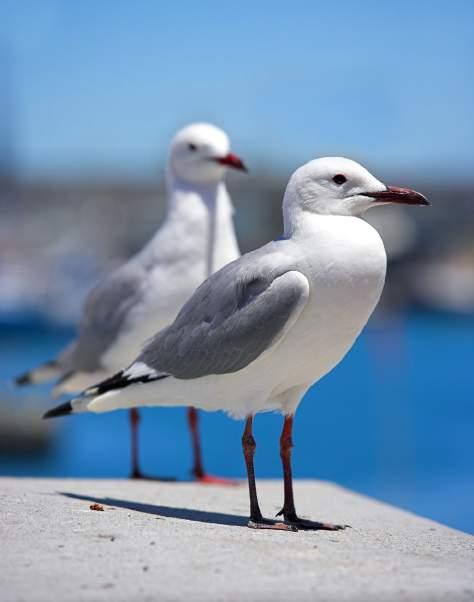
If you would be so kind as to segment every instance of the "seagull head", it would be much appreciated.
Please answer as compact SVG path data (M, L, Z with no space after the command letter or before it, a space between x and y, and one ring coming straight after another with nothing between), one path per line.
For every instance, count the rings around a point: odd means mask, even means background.
M387 186L377 179L371 173L358 163L349 159L340 157L327 157L311 161L295 171L288 184L284 202L285 212L291 212L297 209L323 215L339 215L358 216L374 206L389 203L417 205L429 205L427 199L421 194L411 189Z
M186 182L199 184L216 182L224 178L226 170L229 168L246 171L246 167L241 159L231 152L229 139L226 133L213 125L204 123L194 123L180 130L172 140L169 156L169 168L171 172Z

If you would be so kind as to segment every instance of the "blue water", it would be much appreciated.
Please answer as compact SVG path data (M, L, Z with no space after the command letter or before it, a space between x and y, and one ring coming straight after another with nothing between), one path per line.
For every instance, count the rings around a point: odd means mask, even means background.
M298 477L315 477L331 480L474 534L474 366L473 361L474 319L414 313L383 320L374 320L342 364L309 392L298 410L295 427L294 473ZM127 413L117 412L99 416L88 415L59 419L53 423L54 441L48 453L35 457L0 457L0 475L122 477L129 473L129 447ZM187 479L191 455L184 408L143 410L142 449L143 468L150 474L171 475ZM6 381L23 369L52 356L71 336L70 332L49 329L34 323L26 327L3 327L0 331L0 380ZM210 472L226 476L245 477L245 470L240 447L242 424L219 413L205 413L201 420L206 466ZM280 477L278 445L281 417L262 414L254 421L257 444L256 470L259 477ZM37 400L39 413L50 404L43 387Z

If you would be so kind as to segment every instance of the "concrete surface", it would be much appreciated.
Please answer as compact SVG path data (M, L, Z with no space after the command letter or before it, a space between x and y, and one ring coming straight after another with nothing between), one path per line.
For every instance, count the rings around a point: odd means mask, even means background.
M0 597L1 601L173 601L365 601L452 601L474 599L474 538L446 527L352 493L331 484L312 481L297 481L296 500L300 514L311 518L351 524L353 528L342 532L301 532L295 533L256 531L246 528L247 490L245 485L230 487L164 483L150 481L0 479ZM274 515L280 506L282 494L280 482L258 481L262 509L267 516ZM89 508L94 502L103 505L105 511L94 511Z

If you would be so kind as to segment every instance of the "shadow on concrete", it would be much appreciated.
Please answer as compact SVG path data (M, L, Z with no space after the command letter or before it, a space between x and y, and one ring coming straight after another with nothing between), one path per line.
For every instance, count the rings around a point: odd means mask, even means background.
M69 498L121 508L153 515L160 517L173 518L192 521L196 522L209 523L220 525L246 527L248 522L248 518L243 516L223 513L205 511L187 508L181 508L157 505L148 504L126 500L104 497L103 498L67 492L58 492L59 494Z

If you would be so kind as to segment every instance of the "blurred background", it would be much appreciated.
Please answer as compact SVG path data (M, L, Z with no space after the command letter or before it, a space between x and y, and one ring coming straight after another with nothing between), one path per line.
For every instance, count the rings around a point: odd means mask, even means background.
M431 198L431 209L388 207L375 209L366 217L380 230L391 260L382 304L344 362L306 395L296 421L295 476L328 479L464 530L474 532L474 352L474 34L474 4L469 0L375 2L210 2L188 3L141 1L0 0L0 475L127 477L129 470L128 416L123 412L46 422L38 418L52 404L47 387L16 391L8 384L16 374L54 356L73 336L84 296L99 278L138 250L156 229L164 213L163 171L168 142L177 128L195 120L212 122L229 132L234 149L250 165L250 175L229 177L242 251L251 250L281 233L281 198L289 175L297 166L316 156L335 154L358 159L385 183L417 188ZM147 473L188 478L192 457L183 409L144 410L141 457ZM215 474L244 477L245 470L240 448L241 424L219 414L205 414L201 423L207 469ZM281 473L277 442L281 418L263 414L256 422L258 477L278 477Z

